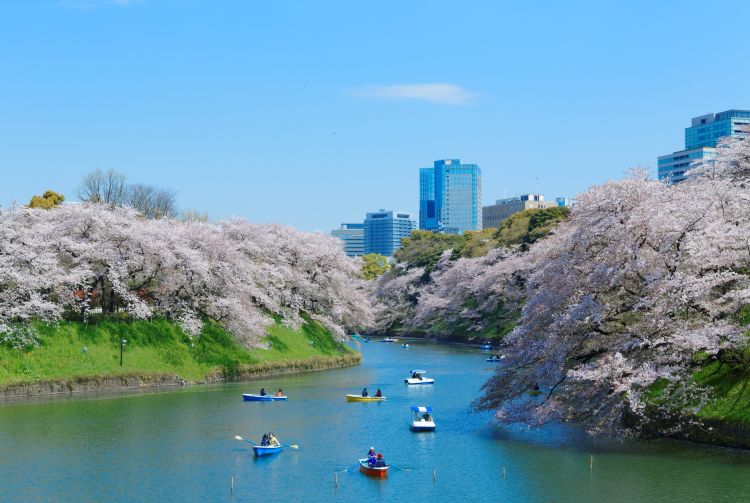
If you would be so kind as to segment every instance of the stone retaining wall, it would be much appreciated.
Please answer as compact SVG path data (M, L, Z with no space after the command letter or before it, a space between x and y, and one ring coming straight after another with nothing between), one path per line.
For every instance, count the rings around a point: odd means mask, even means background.
M327 357L315 357L297 360L274 361L242 366L232 369L224 369L216 372L199 381L188 381L176 375L160 374L127 374L106 376L82 376L65 379L11 384L0 387L0 399L50 395L123 390L133 389L191 385L224 382L240 382L269 376L348 367L361 364L361 353Z

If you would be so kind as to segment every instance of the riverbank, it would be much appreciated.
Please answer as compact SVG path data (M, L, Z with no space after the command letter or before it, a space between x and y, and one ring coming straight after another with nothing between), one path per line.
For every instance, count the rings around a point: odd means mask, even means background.
M34 323L39 346L25 350L0 347L0 398L188 385L249 380L266 376L354 366L361 363L361 355L335 339L324 327L310 319L299 329L293 330L278 322L267 329L267 349L245 349L230 334L216 325L208 324L198 337L191 338L169 320L136 321L105 319L95 323L63 322L53 325ZM120 343L122 339L128 340L124 345L122 363L120 367Z

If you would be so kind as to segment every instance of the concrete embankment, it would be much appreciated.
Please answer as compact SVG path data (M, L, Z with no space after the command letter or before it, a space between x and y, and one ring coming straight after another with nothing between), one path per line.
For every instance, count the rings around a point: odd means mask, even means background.
M106 391L192 385L225 382L241 382L269 376L349 367L361 364L362 357L358 352L328 357L318 356L304 359L272 361L217 370L199 381L189 381L172 374L147 374L129 373L109 375L78 376L64 379L30 382L11 383L0 387L0 398L13 398Z

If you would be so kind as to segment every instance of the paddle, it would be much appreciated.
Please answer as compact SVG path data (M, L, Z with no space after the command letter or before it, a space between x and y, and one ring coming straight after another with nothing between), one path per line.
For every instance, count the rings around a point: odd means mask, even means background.
M251 444L252 445L259 445L258 443L251 440L246 439L238 435L234 435L236 440L244 441ZM299 447L296 443L291 445L280 445L283 447L287 447L293 449L299 449Z
M389 463L389 466L391 466L401 471L413 471L413 469L412 468L402 467L393 463Z
M359 467L360 465L361 464L357 463L346 469L335 471L338 473L346 472L348 473L352 470Z

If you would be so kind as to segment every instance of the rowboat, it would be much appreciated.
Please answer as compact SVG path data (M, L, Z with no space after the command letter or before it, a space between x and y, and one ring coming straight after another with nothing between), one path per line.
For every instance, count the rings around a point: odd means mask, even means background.
M347 394L346 396L347 402L378 402L387 400L385 396L380 397L372 396L364 397L360 395Z
M492 348L490 343L484 343L480 346L482 350L491 350L491 348Z
M381 342L386 343L391 343L398 342L398 339L396 338L386 337L381 340Z
M405 349L409 349L412 347L408 344L403 344L402 343L401 348Z
M488 362L500 362L502 359L503 358L495 355L488 358L485 360Z
M258 457L276 454L281 452L283 447L282 445L276 446L265 446L255 445L252 447L256 456Z
M369 467L367 458L363 459L359 459L360 471L366 475L379 478L383 478L387 477L389 467L386 463L385 466L379 467Z
M243 401L283 401L287 400L287 395L279 396L265 395L253 394L243 394Z
M426 370L413 370L409 372L411 373L411 377L405 379L404 382L409 385L415 385L434 384L434 379L422 377L426 372Z
M434 420L431 414L432 408L428 406L412 406L411 409L413 413L413 419L410 428L411 430L416 432L425 431L434 431L436 427Z

